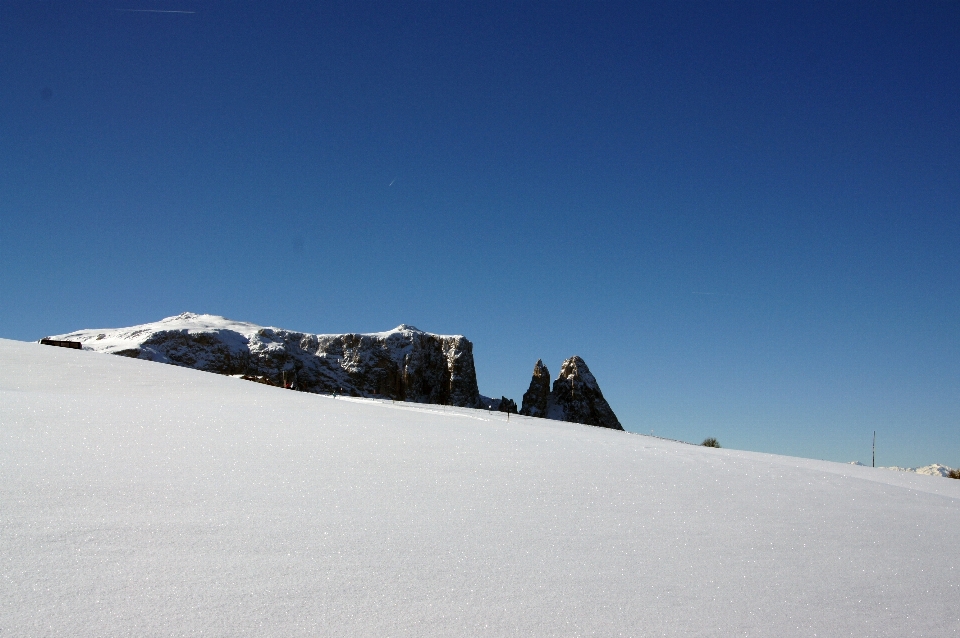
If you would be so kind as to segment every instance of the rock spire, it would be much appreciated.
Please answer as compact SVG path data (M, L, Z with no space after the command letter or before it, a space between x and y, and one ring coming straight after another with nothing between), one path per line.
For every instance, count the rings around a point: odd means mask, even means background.
M595 378L581 357L573 356L563 362L560 373L553 385L551 396L551 412L558 413L557 418L548 413L549 418L556 418L560 420L620 430L624 429L604 397Z
M529 388L524 394L522 398L522 406L520 410L520 414L536 417L546 418L550 393L550 374L547 368L542 362L542 360L538 360L534 367L533 374Z
M591 425L620 430L624 430L604 397L595 378L581 357L575 356L563 361L559 377L554 381L551 391L549 371L540 359L536 363L529 388L523 396L520 414L531 416Z

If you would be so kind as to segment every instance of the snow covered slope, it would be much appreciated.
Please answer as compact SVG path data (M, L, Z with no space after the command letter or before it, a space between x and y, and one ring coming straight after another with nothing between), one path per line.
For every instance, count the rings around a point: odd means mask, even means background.
M51 338L80 342L84 349L177 365L227 375L242 375L274 385L321 393L387 398L412 402L481 407L472 352L472 343L462 336L435 335L404 324L387 332L364 334L317 335L235 321L214 315L184 313L156 322L126 328L81 330Z
M471 409L297 393L179 367L18 342L0 341L0 635L5 636L833 636L960 636L960 481L840 464L693 446L600 428Z

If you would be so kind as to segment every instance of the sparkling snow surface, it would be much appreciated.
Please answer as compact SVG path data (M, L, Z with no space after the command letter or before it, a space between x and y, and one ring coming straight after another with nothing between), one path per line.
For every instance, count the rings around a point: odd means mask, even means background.
M330 397L298 393L175 366L0 340L0 636L499 636L960 636L960 481L842 464L698 447L618 431L479 411Z

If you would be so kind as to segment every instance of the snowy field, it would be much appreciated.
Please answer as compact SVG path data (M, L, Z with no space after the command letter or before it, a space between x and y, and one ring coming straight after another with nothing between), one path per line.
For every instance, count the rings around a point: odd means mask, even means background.
M303 394L179 367L0 339L0 636L760 636L958 636L960 630L960 481L842 464L686 445L630 433L488 412Z

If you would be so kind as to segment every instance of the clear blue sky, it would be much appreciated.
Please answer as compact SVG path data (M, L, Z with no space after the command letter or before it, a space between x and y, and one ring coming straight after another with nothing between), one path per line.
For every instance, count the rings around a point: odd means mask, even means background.
M582 355L627 429L693 441L712 435L730 447L869 464L871 434L878 430L878 465L960 464L960 3L954 3L415 3L129 2L32 2L0 2L0 337L28 340L81 328L132 325L190 310L311 332L367 332L409 323L431 332L464 334L474 342L481 392L520 399L538 357L556 374L564 357Z

